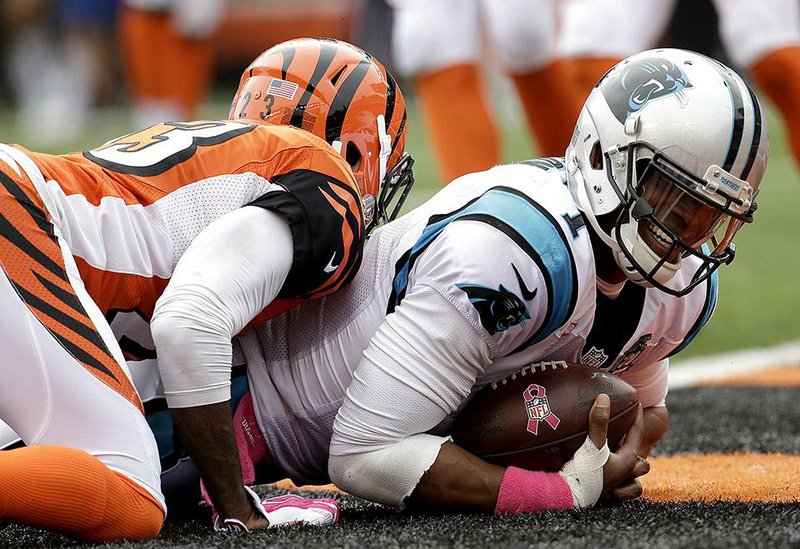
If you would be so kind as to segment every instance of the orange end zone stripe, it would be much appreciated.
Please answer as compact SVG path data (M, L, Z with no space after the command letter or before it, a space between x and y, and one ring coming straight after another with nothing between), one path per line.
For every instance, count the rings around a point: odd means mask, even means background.
M309 485L297 487L291 480L285 479L269 485L274 488L285 490L296 491L330 492L335 492L344 493L333 484L323 485Z
M800 501L800 455L740 453L736 454L690 454L650 458L651 472L641 479L644 490L644 500L656 502L673 502L692 501L711 502L718 501L783 503Z
M800 369L796 366L782 366L733 376L722 379L714 380L698 383L698 386L756 386L779 387L800 387Z

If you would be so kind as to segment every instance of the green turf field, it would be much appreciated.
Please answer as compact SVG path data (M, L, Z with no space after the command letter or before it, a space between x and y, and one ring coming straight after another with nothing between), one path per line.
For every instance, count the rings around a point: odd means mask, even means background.
M800 324L794 316L800 309L800 288L794 274L800 272L800 253L797 248L796 238L800 232L794 225L800 205L800 177L787 147L780 119L771 114L769 118L772 148L766 179L758 201L760 206L754 225L744 228L737 238L737 260L720 271L720 299L715 315L702 333L681 356L686 357L772 344L800 338ZM427 148L423 130L415 113L415 104L409 102L409 136L407 147L416 160L416 187L408 202L408 208L417 205L436 192L440 185L431 151ZM92 131L80 140L50 148L50 153L88 148L132 129L124 112L109 110L95 116L92 121ZM505 121L503 135L504 159L509 161L536 156L522 121L509 119ZM12 111L0 109L0 142L19 142L21 133L14 126L15 120ZM224 118L227 114L227 104L221 99L206 105L203 115L207 118Z

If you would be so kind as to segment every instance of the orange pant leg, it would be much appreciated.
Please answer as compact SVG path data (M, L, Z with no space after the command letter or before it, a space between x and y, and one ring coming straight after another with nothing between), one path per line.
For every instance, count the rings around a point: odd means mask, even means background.
M568 61L574 80L578 87L578 93L583 103L595 85L609 69L622 60L621 58L576 58Z
M572 135L583 101L572 80L565 61L557 60L535 71L511 75L526 115L528 124L538 143L540 156L563 156Z
M107 541L123 539L143 540L158 536L164 519L164 511L147 491L126 477L111 470L94 457L83 451L59 446L36 446L0 452L0 519L47 529L88 541Z
M500 162L500 140L496 125L490 114L483 95L480 72L477 65L468 64L451 67L418 77L416 81L418 97L432 145L440 166L440 173L446 183L466 173L485 170Z
M119 29L120 47L125 75L131 97L135 101L150 99L164 99L167 95L167 88L163 75L167 69L163 55L166 47L166 38L169 32L169 14L164 12L153 12L122 6L119 16Z
M187 120L194 119L199 104L205 96L210 84L213 62L213 41L211 37L198 39L182 37L172 24L170 12L151 11L125 7L121 10L119 26L122 54L130 92L134 101L168 101L178 109L180 118Z
M791 149L797 163L800 167L800 47L794 46L779 49L772 52L759 61L751 68L754 79L757 84L777 107L782 115L789 138Z

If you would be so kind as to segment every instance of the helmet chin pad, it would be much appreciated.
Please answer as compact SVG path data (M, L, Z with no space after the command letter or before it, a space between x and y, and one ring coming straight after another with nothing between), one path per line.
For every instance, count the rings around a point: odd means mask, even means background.
M680 255L675 263L670 263L656 253L643 241L638 232L638 221L631 220L618 226L618 240L619 244L614 254L615 260L629 280L643 286L651 287L650 279L659 284L665 284L671 280L680 269L682 265L682 259Z

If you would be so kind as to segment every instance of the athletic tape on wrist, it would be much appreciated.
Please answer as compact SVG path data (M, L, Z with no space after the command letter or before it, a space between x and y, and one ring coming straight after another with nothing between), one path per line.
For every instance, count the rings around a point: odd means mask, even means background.
M593 506L600 498L603 488L603 469L610 455L610 451L607 443L599 450L588 437L584 443L575 453L572 460L566 463L559 474L563 477L568 484L572 492L574 507L581 508Z

